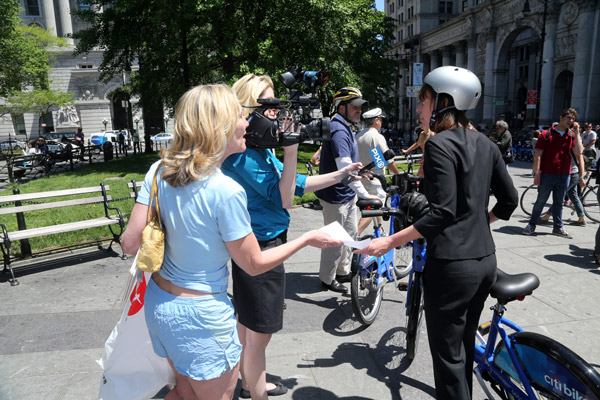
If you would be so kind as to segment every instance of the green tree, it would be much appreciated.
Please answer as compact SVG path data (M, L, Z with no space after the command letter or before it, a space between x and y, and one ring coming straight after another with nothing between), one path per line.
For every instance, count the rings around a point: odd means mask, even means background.
M332 94L337 88L348 85L359 86L371 102L383 104L386 97L382 90L393 84L394 62L383 57L393 38L393 22L376 9L372 0L315 0L298 2L293 0L214 0L209 2L196 0L180 0L174 3L156 0L89 0L90 9L78 13L90 27L73 35L79 40L76 53L81 54L98 47L105 49L100 70L102 79L108 80L139 60L140 69L132 74L132 93L139 94L143 106L146 101L161 101L171 109L183 92L193 85L217 82L231 83L248 72L277 75L290 67L330 70L332 83L320 92L327 111Z

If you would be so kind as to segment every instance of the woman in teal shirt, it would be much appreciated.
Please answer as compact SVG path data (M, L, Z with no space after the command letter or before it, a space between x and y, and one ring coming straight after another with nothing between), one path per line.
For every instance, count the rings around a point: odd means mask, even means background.
M241 185L246 191L252 229L262 250L279 246L286 242L290 216L287 209L292 207L294 195L301 196L306 192L314 191L338 183L352 171L362 168L360 163L352 164L345 169L328 174L308 177L296 173L298 144L284 147L284 164L277 160L271 150L247 148L245 152L227 157L222 166L223 172ZM267 389L265 352L272 334L282 329L285 288L285 272L283 263L268 272L252 277L233 262L232 272L234 300L238 317L238 330L243 347L241 368L242 386L240 397L266 400L268 395L272 396L284 394L288 391L281 383L271 384ZM274 87L270 77L249 74L237 81L232 87L244 108L246 118L259 106L257 99L274 98ZM272 119L277 118L278 110L266 110L264 115Z

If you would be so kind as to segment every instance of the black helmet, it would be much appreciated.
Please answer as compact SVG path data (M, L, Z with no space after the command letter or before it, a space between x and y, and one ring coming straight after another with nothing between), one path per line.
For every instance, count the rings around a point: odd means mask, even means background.
M411 192L407 194L402 196L400 203L400 209L406 213L407 219L407 226L411 225L427 214L429 210L429 206L427 198L422 193L416 192Z

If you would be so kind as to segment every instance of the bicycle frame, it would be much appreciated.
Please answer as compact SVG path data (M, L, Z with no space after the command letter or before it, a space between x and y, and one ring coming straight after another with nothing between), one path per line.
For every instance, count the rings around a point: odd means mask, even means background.
M413 241L413 262L409 277L407 289L407 294L406 298L409 299L415 273L415 272L422 273L424 270L426 259L426 243L425 239L421 238ZM409 304L407 300L405 303L405 307L408 308Z
M528 378L519 360L508 334L502 325L505 325L517 332L523 332L522 328L516 324L502 316L505 307L497 303L493 308L494 312L487 341L477 332L477 338L481 343L476 343L475 347L474 360L477 365L474 370L482 388L485 390L490 399L495 399L483 382L483 375L487 373L495 381L504 389L517 399L526 400L537 398L534 393ZM505 371L522 383L526 393L516 385L494 364L496 344L498 337L504 344L514 370L512 371ZM516 372L516 376L512 375Z

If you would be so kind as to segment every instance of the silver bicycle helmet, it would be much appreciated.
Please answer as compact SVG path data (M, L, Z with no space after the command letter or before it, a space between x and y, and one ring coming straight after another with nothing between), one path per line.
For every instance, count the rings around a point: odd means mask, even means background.
M474 73L466 69L454 66L443 66L433 70L425 77L424 82L432 87L436 93L445 93L449 95L453 98L456 109L464 111L474 109L477 104L482 92L481 82Z

